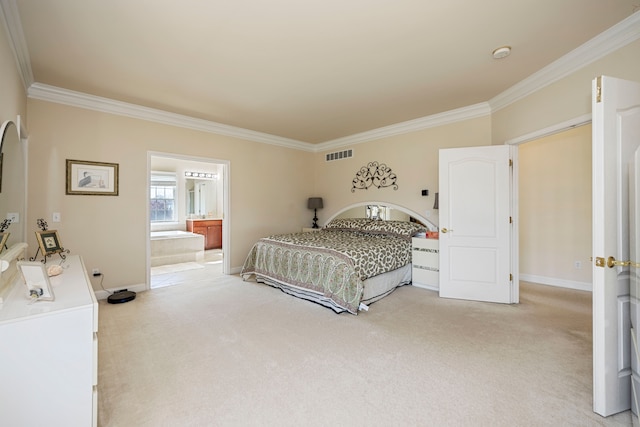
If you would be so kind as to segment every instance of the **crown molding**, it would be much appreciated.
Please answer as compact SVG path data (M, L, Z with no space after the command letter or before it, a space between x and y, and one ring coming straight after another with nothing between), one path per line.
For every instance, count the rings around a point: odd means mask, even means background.
M254 131L178 114L96 96L39 83L34 83L29 88L27 94L29 98L35 99L112 114L190 129L284 147L313 152L314 146L308 143Z
M24 86L25 92L34 81L34 79L26 41L24 35L18 10L17 5L15 0L0 0L0 15L7 33L18 70Z
M484 116L491 114L563 78L579 69L640 38L640 11L636 12L614 26L498 95L489 101L364 132L316 144L286 138L168 112L95 96L34 82L28 50L19 15L16 0L0 0L0 17L4 22L20 74L28 97L150 121L289 148L312 152L318 152L366 142Z
M555 61L496 96L488 101L493 113L559 80L621 48L632 42L640 39L640 10L626 18L607 30Z
M491 110L488 103L480 103L452 110L408 121L403 122L340 138L316 145L316 152L340 148L345 146L363 143L379 139L426 129L485 116L491 114Z
M567 130L573 128L588 124L592 122L592 114L588 113L550 126L542 129L537 130L527 134L508 140L503 143L506 145L518 145L535 140L556 134Z

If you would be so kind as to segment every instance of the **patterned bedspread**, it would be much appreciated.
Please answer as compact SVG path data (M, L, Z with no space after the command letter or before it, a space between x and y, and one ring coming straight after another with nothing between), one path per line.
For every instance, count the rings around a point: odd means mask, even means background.
M381 234L370 234L353 231L322 230L314 232L299 233L269 236L260 240L254 245L245 262L241 274L245 278L252 274L280 283L311 290L321 294L339 307L356 315L362 296L364 279L397 269L411 262L411 241L405 238Z

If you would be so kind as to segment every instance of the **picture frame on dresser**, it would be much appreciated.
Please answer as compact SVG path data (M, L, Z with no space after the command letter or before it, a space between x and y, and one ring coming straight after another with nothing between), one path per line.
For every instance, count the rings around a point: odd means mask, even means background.
M0 252L1 254L4 249L7 249L7 243L10 233L8 232L4 232L0 233Z
M45 257L54 254L63 252L64 250L60 242L60 239L57 230L44 230L42 231L35 231L37 241L40 249Z
M54 301L55 298L47 272L45 265L40 262L22 261L18 261L17 266L20 271L23 281L27 289L29 295L33 300L44 301Z

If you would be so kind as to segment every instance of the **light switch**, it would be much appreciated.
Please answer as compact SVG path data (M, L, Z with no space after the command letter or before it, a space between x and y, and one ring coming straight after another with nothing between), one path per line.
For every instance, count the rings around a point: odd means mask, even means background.
M19 213L7 213L5 218L11 221L11 223L19 223Z
M58 212L54 212L52 215L52 222L60 222L61 220L61 214Z

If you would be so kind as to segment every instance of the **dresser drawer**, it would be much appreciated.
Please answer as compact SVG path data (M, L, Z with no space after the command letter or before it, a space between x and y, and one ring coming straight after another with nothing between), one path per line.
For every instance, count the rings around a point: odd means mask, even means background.
M424 287L429 289L436 290L439 288L439 243L438 239L412 238L412 282L414 286Z

